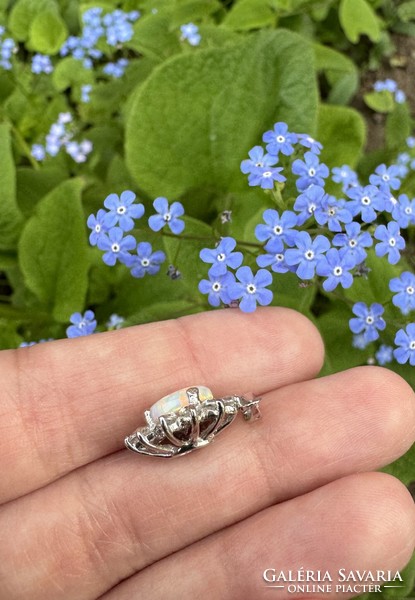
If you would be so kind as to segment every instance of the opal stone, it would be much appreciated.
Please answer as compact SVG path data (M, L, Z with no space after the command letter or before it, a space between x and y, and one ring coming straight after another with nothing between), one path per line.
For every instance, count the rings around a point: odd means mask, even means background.
M162 415L169 413L178 411L181 408L194 403L186 392L193 388L197 388L200 401L204 401L212 399L213 395L210 389L205 386L199 386L191 386L183 388L160 399L150 408L150 416L155 422Z

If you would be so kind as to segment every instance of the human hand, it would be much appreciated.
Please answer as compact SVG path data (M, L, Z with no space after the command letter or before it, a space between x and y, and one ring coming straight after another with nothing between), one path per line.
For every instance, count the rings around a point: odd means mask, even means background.
M229 309L72 340L63 340L0 354L0 376L3 383L0 408L0 600L87 600L102 596L105 600L158 599L259 600L270 597L286 598L286 590L267 590L262 575L266 567L279 571L357 569L401 569L410 558L415 538L415 513L412 499L402 483L387 475L371 472L403 454L415 438L414 394L406 382L389 370L366 366L320 379L312 379L322 366L323 345L315 327L301 315L287 309L269 308L247 315ZM142 421L143 410L167 393L196 383L211 387L216 397L251 390L261 397L262 420L247 424L240 418L210 446L175 460L142 457L123 449L123 438Z

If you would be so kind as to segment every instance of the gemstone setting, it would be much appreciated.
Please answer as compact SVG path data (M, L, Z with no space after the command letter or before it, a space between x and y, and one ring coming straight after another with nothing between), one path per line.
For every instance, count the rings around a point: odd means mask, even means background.
M184 388L165 396L152 405L150 409L150 417L154 422L158 421L159 417L171 413L175 413L184 407L192 405L198 405L202 402L213 399L213 395L211 390L208 387L199 385L200 386L195 386Z

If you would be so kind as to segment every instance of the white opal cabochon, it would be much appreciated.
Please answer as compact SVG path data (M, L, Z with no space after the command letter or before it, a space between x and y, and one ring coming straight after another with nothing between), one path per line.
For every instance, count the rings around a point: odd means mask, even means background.
M188 406L191 402L186 392L190 389L197 388L200 401L202 402L208 400L213 399L213 395L211 391L207 386L190 386L183 388L164 397L151 406L150 413L151 418L155 421L162 415L169 413L178 411L182 407Z

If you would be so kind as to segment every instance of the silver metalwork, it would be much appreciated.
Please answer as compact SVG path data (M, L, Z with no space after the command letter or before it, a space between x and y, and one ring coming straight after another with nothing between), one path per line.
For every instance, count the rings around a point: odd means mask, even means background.
M261 399L249 394L245 396L234 395L216 399L214 398L202 401L199 398L199 391L197 387L192 387L185 390L189 400L189 404L175 411L164 414L155 419L151 417L149 409L144 414L147 425L138 429L132 434L125 438L125 444L128 449L141 454L166 458L171 458L183 455L210 444L218 434L230 425L240 411L246 421L257 419L261 416L258 405Z

